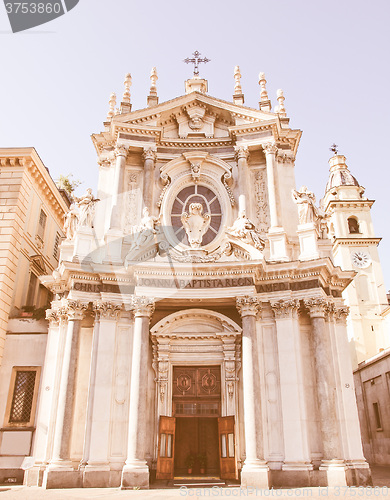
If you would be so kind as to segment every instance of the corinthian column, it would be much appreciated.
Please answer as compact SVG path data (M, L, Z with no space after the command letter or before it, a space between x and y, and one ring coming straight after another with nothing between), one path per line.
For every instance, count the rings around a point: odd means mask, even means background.
M113 191L112 200L112 205L111 228L120 229L121 225L122 205L123 192L124 178L124 174L128 147L121 145L117 145L114 152L116 160Z
M237 297L236 304L238 310L242 318L242 365L245 441L246 458L241 473L241 483L243 487L268 488L268 467L264 459L263 442L262 430L256 426L256 413L261 412L259 400L260 396L260 390L257 366L258 362L258 354L256 338L256 316L260 310L260 306L258 298L253 296L246 296L244 297Z
M239 198L239 213L242 213L246 211L246 199L248 195L248 183L247 179L248 175L248 164L249 152L247 147L243 146L236 146L236 158L238 169Z
M147 417L147 392L149 337L149 325L150 319L154 311L154 299L146 297L137 297L133 296L132 303L134 318L133 346L131 376L128 443L127 459L122 472L122 489L137 487L145 488L149 488L149 468L145 459L145 440L148 430L146 425Z
M277 203L277 197L275 171L275 157L277 150L275 143L267 143L262 145L266 158L267 183L268 191L268 195L270 214L270 222L271 228L280 226L280 222L279 217Z
M153 187L154 167L156 159L156 152L153 148L149 148L144 150L143 156L144 162L144 173L143 194L144 206L151 210L152 206Z
M288 471L296 477L300 476L299 484L310 486L310 480L309 471L313 469L309 450L306 407L304 397L304 391L302 367L302 357L298 319L299 300L289 299L271 303L272 308L274 312L276 325L279 363L280 383L282 410L282 418L284 441L284 457L283 471Z
M61 315L67 319L67 328L65 334L65 340L62 357L62 367L60 379L53 443L52 456L44 478L44 483L47 488L53 487L59 487L55 475L57 472L73 471L72 463L70 459L70 440L71 436L76 383L79 343L79 339L81 324L87 305L83 304L79 301L65 300L59 313Z
M315 366L317 394L323 450L323 458L320 470L328 471L328 485L332 486L345 484L344 463L342 457L340 438L339 434L340 432L336 400L336 388L334 368L330 338L330 333L325 321L325 315L329 306L326 300L322 298L304 299L305 306L308 308L312 325L312 333L315 361L314 366Z

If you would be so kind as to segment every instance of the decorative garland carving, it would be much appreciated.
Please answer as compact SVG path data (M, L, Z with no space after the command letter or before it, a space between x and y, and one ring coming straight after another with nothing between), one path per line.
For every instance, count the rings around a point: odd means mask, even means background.
M161 172L160 175L160 179L163 185L163 188L160 194L159 200L157 202L157 207L160 208L162 204L163 199L167 190L169 187L171 183L171 179L169 175Z
M256 210L257 226L260 233L263 234L267 233L269 227L267 207L268 207L267 192L267 187L266 183L265 170L260 170L255 173L255 188Z
M232 191L229 185L229 181L231 182L232 177L231 170L230 172L226 172L222 175L221 180L225 188L227 193L232 207L234 207L236 203L233 192Z
M126 231L129 231L131 227L137 224L138 214L137 192L138 184L138 173L134 172L128 172L127 183L126 208L126 216L125 223Z

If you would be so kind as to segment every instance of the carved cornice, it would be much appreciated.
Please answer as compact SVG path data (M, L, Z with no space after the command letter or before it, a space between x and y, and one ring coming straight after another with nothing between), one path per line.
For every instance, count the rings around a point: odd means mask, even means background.
M288 300L280 300L276 302L271 303L271 306L274 313L276 319L280 319L292 317L293 313L296 313L299 308L299 299L290 299Z
M265 153L268 154L273 154L275 155L277 153L278 149L275 143L273 142L270 142L262 144L262 147Z
M320 317L325 317L329 303L326 299L317 297L315 298L304 299L304 303L309 312L311 318Z
M255 296L244 296L236 298L236 306L241 316L244 317L250 315L257 316L261 311L261 305L259 299Z
M135 296L132 296L131 304L135 317L145 316L151 318L154 312L155 308L155 302L153 298L143 296L139 297Z
M93 303L93 309L98 319L118 319L122 306L108 302L97 301Z

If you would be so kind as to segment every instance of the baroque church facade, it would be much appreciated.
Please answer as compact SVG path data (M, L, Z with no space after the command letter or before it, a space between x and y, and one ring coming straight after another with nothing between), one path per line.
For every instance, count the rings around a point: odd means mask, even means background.
M171 480L176 476L201 473L227 480L237 480L245 487L365 485L370 483L370 468L363 456L347 330L348 312L355 304L346 291L357 273L346 259L365 260L364 270L377 258L375 234L347 233L353 217L346 204L357 206L369 225L370 202L363 197L363 191L346 166L344 157L336 153L330 160L331 173L322 210L316 206L314 196L307 188L295 189L294 162L302 132L290 128L282 92L278 90L278 106L272 112L264 75L259 76L260 96L259 109L245 107L238 66L232 103L207 95L207 82L196 73L186 83L184 95L159 104L153 69L147 108L133 111L130 98L131 77L127 74L122 101L117 109L113 94L103 132L92 135L99 162L99 185L96 199L90 190L72 204L65 220L66 239L61 245L58 269L40 280L55 296L47 315L49 325L45 360L41 376L32 463L26 468L25 484L47 487L149 487L151 480Z

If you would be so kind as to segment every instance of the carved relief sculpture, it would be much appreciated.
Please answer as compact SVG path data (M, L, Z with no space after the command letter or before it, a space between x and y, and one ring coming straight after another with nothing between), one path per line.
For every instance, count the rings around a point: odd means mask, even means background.
M72 240L74 238L76 230L82 227L92 228L95 211L95 206L99 199L94 198L91 188L88 188L84 196L80 198L74 198L75 202L71 204L69 211L64 215L64 231L68 240Z
M181 216L181 221L185 230L187 234L188 240L191 248L196 249L200 248L202 241L203 236L207 231L211 221L211 216L207 213L203 214L203 207L201 203L191 203L189 207L189 214L185 211Z

